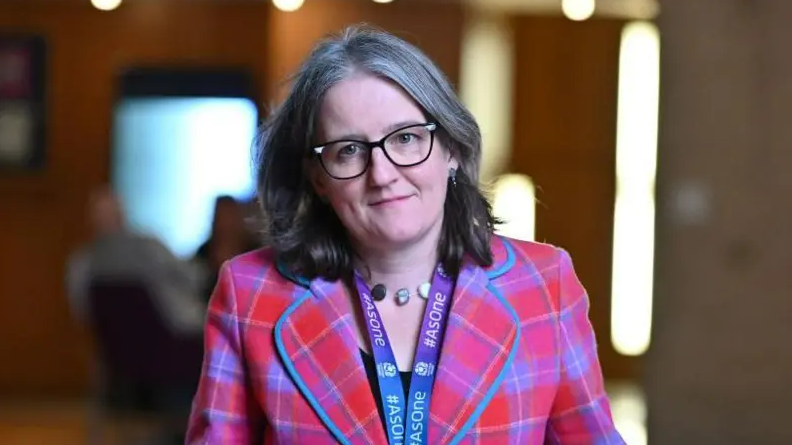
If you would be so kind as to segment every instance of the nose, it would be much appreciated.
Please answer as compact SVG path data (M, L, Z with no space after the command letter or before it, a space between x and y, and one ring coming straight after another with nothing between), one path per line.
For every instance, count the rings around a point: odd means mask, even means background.
M368 178L370 184L374 186L381 187L386 186L398 179L399 173L396 166L388 159L381 148L377 147L373 149L371 156L371 163L369 167Z

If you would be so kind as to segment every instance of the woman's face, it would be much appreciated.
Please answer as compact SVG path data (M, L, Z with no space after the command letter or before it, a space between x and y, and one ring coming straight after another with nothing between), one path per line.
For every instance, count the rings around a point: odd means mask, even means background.
M313 169L313 181L317 194L326 198L354 240L368 247L383 248L404 246L418 241L441 226L448 181L449 169L458 165L435 137L431 154L425 162L411 167L399 167L391 163L379 147L373 150L371 161L365 174L353 179L341 180L329 177L317 161ZM357 73L328 90L320 109L318 134L320 142L348 139L376 141L405 125L427 123L422 111L407 93L393 83L369 74Z

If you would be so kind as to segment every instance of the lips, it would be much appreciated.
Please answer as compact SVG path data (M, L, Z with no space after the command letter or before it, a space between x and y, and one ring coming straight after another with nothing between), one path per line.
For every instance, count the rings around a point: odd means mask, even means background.
M383 206L391 204L395 204L408 199L413 195L404 195L402 196L392 197L375 200L368 205L372 206Z

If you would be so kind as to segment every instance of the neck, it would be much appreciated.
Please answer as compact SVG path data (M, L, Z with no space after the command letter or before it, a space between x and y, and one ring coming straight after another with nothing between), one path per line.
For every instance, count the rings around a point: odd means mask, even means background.
M430 281L438 262L438 248L441 225L433 229L418 241L405 246L375 247L361 245L355 246L360 259L358 269L371 284L384 284L388 290L389 294L402 287L407 287L412 291L422 283Z

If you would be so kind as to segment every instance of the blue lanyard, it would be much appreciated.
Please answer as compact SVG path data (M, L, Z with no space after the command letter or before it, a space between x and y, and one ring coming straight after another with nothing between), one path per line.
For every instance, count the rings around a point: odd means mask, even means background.
M378 311L371 297L371 292L363 279L356 273L355 280L360 297L375 363L382 401L387 433L390 445L415 445L427 443L427 433L429 421L429 405L440 352L439 347L442 340L451 301L453 282L439 265L433 277L426 310L424 316L414 363L407 404L404 395L405 395L394 354Z

